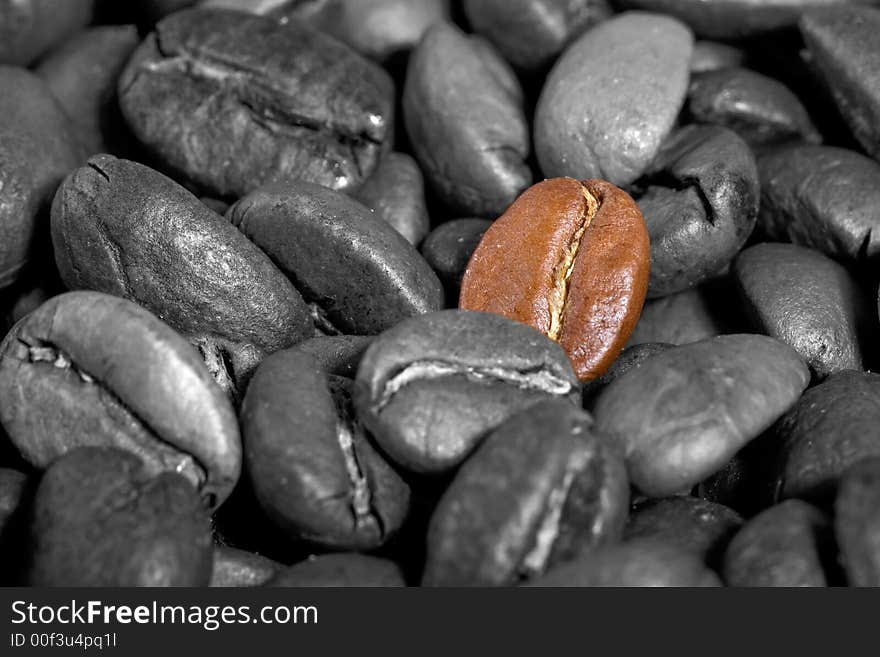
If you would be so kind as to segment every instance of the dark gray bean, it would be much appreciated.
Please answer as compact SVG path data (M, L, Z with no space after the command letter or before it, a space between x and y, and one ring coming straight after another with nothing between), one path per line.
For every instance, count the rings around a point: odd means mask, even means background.
M372 336L319 336L300 343L294 348L314 357L321 369L332 375L354 378L359 364L363 354L372 341Z
M472 254L486 230L491 226L492 220L465 218L445 222L433 230L426 238L421 247L421 253L438 275L446 287L448 299L457 302L463 275Z
M653 14L634 12L614 17L582 35L565 51L548 76L540 97L535 118L535 149L543 174L548 177L568 176L579 179L601 178L618 185L628 185L640 176L656 154L673 125L685 98L693 40L690 31L675 19Z
M340 553L311 557L280 572L267 585L274 587L403 587L407 584L399 567L391 561L358 553Z
M444 295L441 283L425 260L404 237L364 206L341 193L307 182L270 185L259 189L240 200L226 213L232 224L259 246L294 283L318 317L318 327L326 331L350 334L376 334L394 325L402 319L442 308Z
M532 181L532 174L525 161L530 152L529 130L523 111L522 91L514 73L488 43L467 35L450 23L438 23L429 30L411 55L403 93L403 110L406 127L415 155L429 182L440 198L455 211L465 215L498 217Z
M259 554L221 545L214 548L213 565L209 586L214 587L250 587L261 586L269 581L284 567L280 564Z
M30 583L37 586L201 586L208 583L211 571L212 550L209 519L194 488L181 476L168 472L153 476L134 455L115 449L88 447L75 450L55 462L43 476L36 494L33 525L34 549Z
M646 360L652 356L676 346L668 343L639 343L626 348L615 361L609 370L599 378L586 382L583 387L584 408L591 409L601 392L613 381L632 369L636 369Z
M10 1L0 2L0 63L4 64L29 65L52 46L88 24L92 16L94 0L18 0Z
M237 481L241 465L241 446L237 421L227 398L213 381L196 351L178 334L146 310L126 300L95 292L72 292L55 297L19 322L0 346L0 422L28 463L43 469L68 450L85 445L119 447L139 456L147 473L176 472L197 487L213 507L225 499Z
M788 346L769 337L754 335L729 335L681 346L656 355L611 383L602 394L595 406L596 428L626 448L628 471L633 485L646 495L658 497L674 494L693 486L723 467L737 451L767 428L794 404L809 382L809 372L798 354Z
M840 551L840 560L845 570L847 582L851 586L874 587L880 586L880 545L877 540L880 533L880 458L870 458L858 462L843 473L834 505L835 517L835 533Z
M863 369L863 348L873 336L876 322L873 311L855 279L839 264L814 250L790 244L764 243L742 251L735 261L733 272L744 303L757 331L783 341L797 351L810 367L814 379L821 380L835 372L848 369Z
M384 451L401 466L417 472L444 472L460 464L489 432L513 413L548 398L565 397L574 403L580 393L577 377L567 356L559 345L530 327L494 314L471 311L447 310L405 320L375 339L364 355L357 374L354 399L359 418L372 433Z
M692 75L732 67L738 67L742 65L745 59L745 53L742 49L735 46L719 42L702 40L697 40L694 45L690 68Z
M284 24L267 17L246 15L235 11L193 9L177 12L161 21L134 54L118 82L122 112L136 136L173 172L199 186L205 192L222 198L239 197L266 183L299 178L341 189L357 187L372 173L393 132L393 85L386 73L337 41L295 20Z
M648 297L660 297L687 289L718 273L734 257L751 233L757 217L759 198L758 175L754 158L748 146L728 129L706 126L689 126L675 132L665 141L656 158L637 185L633 195L643 213L651 241L651 267Z
M515 414L498 426L464 464L441 499L431 519L427 542L427 558L422 584L449 586L506 585L535 576L575 556L581 551L619 540L628 511L629 489L622 454L591 432L592 417L562 399L538 403L521 413Z

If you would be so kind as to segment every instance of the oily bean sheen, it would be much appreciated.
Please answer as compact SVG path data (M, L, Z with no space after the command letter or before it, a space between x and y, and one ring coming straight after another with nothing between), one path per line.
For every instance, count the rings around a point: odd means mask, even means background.
M52 209L52 234L58 268L67 287L99 290L136 301L191 339L202 350L209 367L219 381L234 380L252 370L263 355L291 345L314 333L308 308L294 288L258 247L175 182L141 164L102 155L91 158L87 164L70 175L58 191Z
M724 126L733 130L752 146L797 139L817 143L821 138L800 101L786 86L774 79L743 68L726 68L720 70L699 74L692 79L688 93L687 111L694 122Z
M38 77L20 68L0 66L0 211L0 229L4 238L0 241L0 289L8 287L16 281L29 261L39 256L48 210L52 197L65 175L77 165L79 156L69 120L45 83Z
M250 587L261 586L273 578L284 566L258 554L226 546L221 545L214 548L213 565L209 586L214 587Z
M741 66L745 60L745 53L743 49L728 44L712 41L700 40L695 42L690 66L691 74L695 74Z
M433 189L454 211L468 215L497 217L532 181L532 173L525 161L530 152L529 131L523 111L522 91L514 73L488 43L466 34L450 23L438 23L427 32L410 57L403 94L403 110L406 127L415 155Z
M385 72L338 42L298 22L280 23L270 18L231 11L194 9L177 12L161 21L134 54L118 83L122 111L135 135L172 170L209 193L220 197L239 197L266 183L300 178L339 189L357 187L373 171L392 134L393 84Z
M532 326L563 346L581 380L589 380L603 374L622 350L635 326L645 298L650 266L650 246L644 219L635 202L623 191L605 181L556 178L535 185L522 195L486 232L470 260L462 282L459 304L460 308L496 313Z
M867 345L875 323L865 298L856 280L839 264L815 250L789 244L764 243L754 246L740 253L735 262L733 271L744 303L757 331L778 339L793 347L807 363L815 379L820 380L835 372L848 369L863 370L863 344Z
M636 507L630 516L624 532L624 540L649 539L663 542L693 553L712 566L719 563L727 544L743 523L743 519L736 512L725 506L697 498L684 495L645 502Z
M831 375L825 382L808 390L780 423L777 433L782 450L777 481L778 495L783 498L796 497L823 503L833 500L840 478L848 468L863 459L871 457L880 457L880 437L876 431L880 421L880 374L846 371Z
M441 224L428 235L421 246L421 253L438 275L447 289L447 298L458 299L461 282L468 263L473 253L486 231L493 223L489 220L470 218L452 220ZM454 291L454 296L448 293Z
M668 13L687 23L699 36L716 39L733 39L762 34L783 28L795 26L801 14L809 10L826 7L838 10L847 4L860 2L860 0L616 0L621 7ZM872 2L872 0L861 0L863 2Z
M592 418L562 399L536 404L522 413L513 415L494 431L460 469L433 514L428 532L426 565L422 583L428 585L506 585L531 577L577 555L580 551L619 540L628 510L629 490L622 454L591 432Z
M575 402L580 392L577 378L567 357L559 346L528 326L493 314L455 310L446 310L406 320L375 339L362 358L355 383L354 400L358 417L372 433L385 453L404 468L417 472L434 473L448 471L461 463L487 434L513 413L549 398L560 397Z
M859 462L848 469L842 476L834 507L835 515L835 533L840 550L840 556L848 584L852 586L880 587L880 545L877 540L880 535L880 458L870 458Z
M81 32L61 45L41 61L36 73L44 79L71 119L76 137L88 155L118 151L127 146L128 135L118 104L116 83L131 54L140 42L135 25L93 27Z
M267 585L274 587L402 587L406 586L402 572L396 564L388 560L357 553L339 553L322 555L310 558L279 572Z
M804 16L801 22L801 30L813 61L824 77L842 114L854 135L864 149L876 159L880 160L880 41L877 37L880 26L880 11L864 8L846 7L833 12L823 12Z
M833 258L849 261L873 261L880 252L880 231L874 234L880 223L880 164L858 153L840 148L809 145L795 145L771 150L757 158L761 188L761 206L758 223L759 230L767 237L812 247Z
M560 587L719 587L721 583L716 575L704 565L698 556L671 545L649 540L636 540L626 543L602 547L586 553L578 559L557 567L546 574L529 582L527 586Z
M29 583L36 586L204 586L210 578L212 552L209 517L202 507L197 493L184 478L173 473L163 473L157 476L147 471L135 456L120 450L89 447L74 450L54 463L43 476L36 494L33 525L34 554Z
M237 421L228 400L214 383L196 351L183 338L149 312L126 300L95 292L72 292L54 297L16 325L0 347L0 421L13 442L28 462L42 469L70 449L87 445L119 447L138 455L150 473L167 471L181 474L205 496L211 506L223 502L237 481L241 465L241 446Z
M319 328L331 333L375 334L393 326L402 319L443 308L444 293L439 279L418 251L398 232L364 206L341 193L308 182L294 182L263 187L243 198L228 211L227 216L233 225L259 246L292 281L317 315Z
M723 574L725 581L729 586L744 587L824 587L828 584L823 563L832 544L831 527L828 519L821 511L801 500L787 500L762 512L749 521L732 539L724 555Z
M424 181L420 170L411 156L394 152L383 157L374 173L354 195L356 199L374 211L375 214L393 227L413 245L418 245L430 231L430 223L424 193Z
M675 19L655 14L632 12L614 17L582 35L564 52L549 75L540 96L535 118L535 149L543 174L548 177L603 178L617 185L627 185L639 177L656 154L673 125L685 98L693 39L689 30Z
M355 420L349 397L350 380L327 376L313 357L296 349L277 352L263 361L249 384L240 414L247 469L258 500L269 516L292 537L332 549L368 550L378 547L399 529L408 510L409 488L370 444L360 424Z
M0 63L27 66L52 46L88 24L92 16L94 0L4 0L0 5Z
M591 27L610 16L611 10L606 0L464 0L464 13L474 30L490 39L509 62L521 69L530 70L540 69L551 63L570 41Z
M705 126L688 126L672 134L664 143L656 158L636 187L633 194L644 216L651 243L651 270L648 291L648 297L660 297L692 287L720 271L737 253L753 230L757 218L759 198L758 172L751 150L736 134L724 128Z
M696 484L720 469L737 451L767 428L794 404L809 382L809 371L796 352L786 345L769 337L754 335L729 335L681 346L653 356L640 367L625 374L607 386L595 406L596 428L626 448L629 475L633 485L648 496L657 497L673 494Z

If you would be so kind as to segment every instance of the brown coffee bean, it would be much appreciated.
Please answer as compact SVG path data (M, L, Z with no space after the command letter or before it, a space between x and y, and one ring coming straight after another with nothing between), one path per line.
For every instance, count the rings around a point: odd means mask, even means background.
M648 233L639 207L625 192L603 180L578 181L570 178L555 178L532 186L489 228L471 258L462 283L459 308L492 312L530 325L561 344L569 356L581 381L601 376L621 352L637 322L646 295L650 266L650 249Z

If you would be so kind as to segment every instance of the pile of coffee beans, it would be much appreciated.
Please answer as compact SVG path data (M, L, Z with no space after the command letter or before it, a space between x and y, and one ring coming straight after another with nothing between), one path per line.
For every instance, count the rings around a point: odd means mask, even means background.
M880 586L880 334L880 0L130 0L0 0L0 399L0 584L58 586Z

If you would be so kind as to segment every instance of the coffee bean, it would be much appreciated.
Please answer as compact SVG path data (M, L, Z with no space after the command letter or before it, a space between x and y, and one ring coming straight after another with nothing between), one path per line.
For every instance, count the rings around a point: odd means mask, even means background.
M627 347L615 361L609 370L600 377L584 384L583 391L584 408L591 409L601 392L613 381L632 369L638 368L643 362L652 356L675 346L667 343L643 343Z
M754 158L748 146L731 131L718 127L688 126L672 134L664 143L656 158L637 185L633 194L644 216L651 242L651 275L648 288L648 297L660 297L692 287L722 270L742 247L754 227L758 212L759 194L758 175Z
M263 585L274 577L284 566L258 554L222 545L214 548L213 565L209 586L214 587L254 587Z
M690 31L678 21L659 15L635 12L614 17L581 36L562 55L547 78L536 110L535 123L535 149L543 174L548 177L603 178L616 185L626 185L638 178L656 154L673 125L685 98L693 40Z
M876 210L880 203L880 164L855 152L839 148L808 145L794 145L775 149L761 155L758 160L761 189L761 207L758 224L759 230L768 238L812 247L831 257L852 262L872 262L880 251L880 231L874 236L875 227L880 225L880 217Z
M250 383L242 406L241 421L247 469L258 500L272 520L294 538L332 549L370 550L382 544L400 528L408 510L409 488L375 450L354 416L350 400L350 380L327 376L310 355L295 349L274 353L261 364Z
M740 292L756 330L782 341L794 348L808 364L815 380L821 380L834 372L850 369L863 370L863 347L872 337L876 322L871 308L853 277L840 265L816 251L795 245L766 243L754 246L740 253L734 265L734 272Z
M734 511L722 505L697 498L685 496L677 496L656 500L651 500L637 506L630 515L624 534L625 540L648 539L665 543L694 554L714 568L718 565L730 540L743 524L743 519Z
M224 501L237 481L241 465L241 448L237 421L228 400L212 380L197 352L179 335L146 310L126 300L95 292L71 292L51 299L15 326L0 347L0 420L12 441L28 462L39 468L46 468L61 455L79 446L114 446L139 456L146 473L175 472L197 487L212 507Z
M439 280L422 256L398 232L359 203L340 193L311 183L300 182L263 187L243 198L230 209L227 216L233 225L264 250L276 264L293 282L313 308L319 328L332 334L376 334L411 316L443 308L443 290Z
M390 458L406 469L423 473L445 473L460 464L476 447L486 434L512 414L548 398L565 397L574 404L580 393L577 378L567 357L559 346L528 326L493 314L455 310L446 310L406 320L376 338L367 350L361 362L355 383L354 400L358 416Z
M591 432L592 418L563 400L543 401L512 417L496 428L461 468L435 510L428 533L428 546L423 585L505 585L532 577L591 548L619 540L628 509L629 491L622 455Z
M75 134L86 154L110 153L123 154L131 150L131 139L118 106L116 83L131 54L140 42L135 25L96 27L84 30L62 44L41 61L36 73L43 78L72 121Z
M319 367L331 375L354 378L359 364L363 354L372 341L372 336L319 336L300 343L294 348L314 357Z
M296 291L264 253L237 230L172 181L143 165L103 155L95 157L67 178L55 198L52 211L52 234L58 266L65 283L72 288L93 289L135 300L192 340L200 348L213 374L226 389L234 390L250 373L264 355L293 344L314 333L310 312Z
M94 0L65 0L61 3L54 0L16 0L12 2L3 2L0 6L0 63L27 66L52 46L89 23L92 16ZM3 112L4 119L9 115Z
M389 153L382 159L374 172L354 195L356 199L374 211L378 217L384 220L416 247L421 242L431 229L424 193L424 182L420 169L411 157L402 153Z
M841 477L848 468L863 459L880 455L880 442L875 429L880 421L880 374L846 371L831 375L823 383L808 390L780 422L777 439L782 448L776 489L782 498L796 497L822 504L830 503L833 499Z
M828 558L829 548L833 548L830 524L827 517L816 508L800 500L788 500L766 510L749 521L732 539L724 556L723 575L728 586L747 587L822 587L828 585L823 561Z
M0 66L0 115L3 119L0 129L0 226L4 237L0 244L0 289L8 287L21 277L26 266L43 255L48 209L55 191L67 173L77 165L79 156L69 120L45 83L39 78L23 69Z
M638 319L646 293L650 262L648 235L641 212L631 198L620 189L602 180L577 181L567 178L547 180L530 188L488 229L471 258L463 279L459 307L466 309L493 312L530 325L561 344L573 362L580 380L589 380L604 373L624 347Z
M647 495L657 497L674 494L693 486L718 470L740 449L767 428L794 404L809 382L809 372L797 353L786 345L769 337L753 335L733 335L718 337L670 349L647 360L640 368L630 371L614 381L603 392L595 406L596 428L626 449L629 475L634 486Z
M239 197L266 183L300 178L339 189L358 187L372 172L393 131L392 83L386 73L334 40L298 22L280 23L267 17L252 16L232 11L195 9L178 12L161 21L134 54L119 81L120 106L132 131L167 167L205 192L222 198Z
M208 518L193 487L181 476L168 472L153 476L137 457L121 450L89 447L75 450L55 462L43 476L36 494L33 525L34 552L30 583L39 586L199 586L207 584L211 573L212 550Z
M522 106L522 91L514 73L488 43L466 35L450 23L438 23L429 30L411 55L403 95L403 109L406 128L416 156L435 192L455 211L465 215L494 217L503 212L532 181L532 174L525 161L530 151L529 132Z
M485 232L493 224L489 220L466 218L445 222L433 230L422 243L421 253L438 275L446 287L448 299L458 300L462 280L469 260Z
M796 140L819 143L821 138L800 100L783 84L774 79L744 68L725 68L693 76L688 93L687 110L694 122L723 126L735 131L740 137L753 146Z
M267 585L274 587L402 587L406 586L402 573L397 565L390 561L357 553L340 553L317 556L296 564L277 574Z
M880 28L880 11L863 7L839 7L832 11L815 12L804 16L800 22L801 31L812 58L830 88L839 109L855 137L867 153L880 161L880 46L877 39L877 33Z
M689 552L667 544L646 540L640 540L601 548L588 552L578 559L558 567L541 577L529 582L527 586L572 587L721 587L718 577L701 562L700 558Z
M858 462L843 473L834 506L835 516L835 532L840 550L840 555L849 586L880 587L880 550L877 540L880 524L880 458L870 458Z
M694 44L690 67L691 73L695 74L741 66L745 59L745 53L741 48L724 43L714 41L698 40Z
M464 12L473 29L491 40L509 62L521 69L532 70L545 68L574 39L590 28L609 17L612 13L607 0L464 0Z

